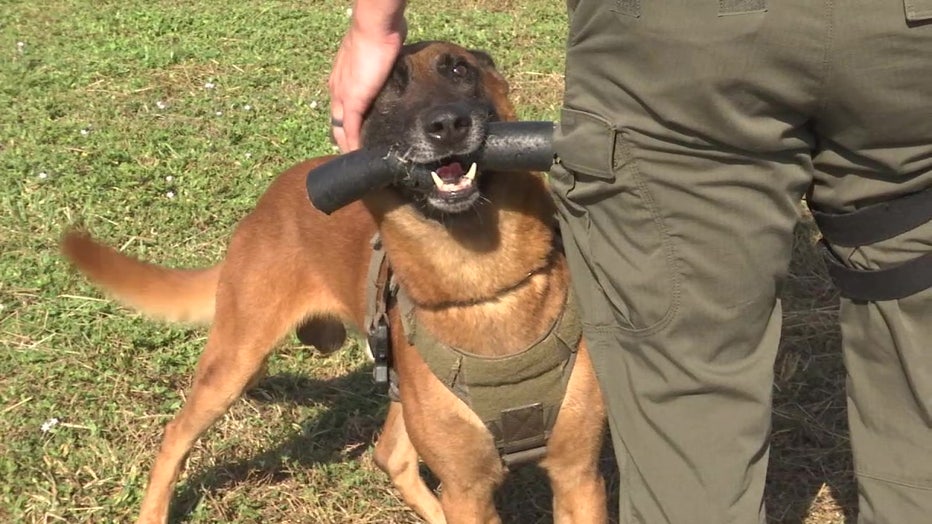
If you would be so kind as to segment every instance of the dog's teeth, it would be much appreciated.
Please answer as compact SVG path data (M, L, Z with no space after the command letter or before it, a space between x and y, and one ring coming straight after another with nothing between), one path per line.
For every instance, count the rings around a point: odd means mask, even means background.
M474 161L470 167L468 171L464 176L464 178L470 181L474 180L475 177L477 172L477 165Z
M445 185L443 181L440 177L435 171L431 171L431 176L435 184L438 188L439 189L443 189L444 185Z

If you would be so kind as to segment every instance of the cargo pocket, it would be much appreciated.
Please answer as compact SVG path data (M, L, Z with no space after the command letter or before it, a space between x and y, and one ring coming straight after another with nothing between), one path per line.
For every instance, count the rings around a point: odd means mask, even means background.
M568 260L573 271L574 288L579 296L584 322L588 328L620 330L634 334L650 334L666 325L677 310L680 280L677 270L674 245L648 187L639 172L633 147L610 121L594 114L565 107L561 114L561 127L555 138L555 148L561 163L550 175L560 213Z
M904 4L906 19L909 22L920 22L932 20L932 0L904 0Z

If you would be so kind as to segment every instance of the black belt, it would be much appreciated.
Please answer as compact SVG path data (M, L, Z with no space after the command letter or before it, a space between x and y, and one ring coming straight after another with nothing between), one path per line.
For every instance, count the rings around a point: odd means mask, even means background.
M854 247L872 244L898 235L919 227L932 219L932 188L885 202L868 206L849 213L835 214L813 210L812 214L824 237L830 243L845 247ZM919 292L932 286L932 251L904 263L880 270L860 270L847 267L826 245L823 254L827 262L829 274L843 296L854 300L877 301L900 299Z
M932 287L932 252L926 254L904 263L880 270L860 270L844 266L835 254L827 247L823 246L823 255L826 260L829 274L843 296L852 300L867 301L877 301L894 300L906 297Z

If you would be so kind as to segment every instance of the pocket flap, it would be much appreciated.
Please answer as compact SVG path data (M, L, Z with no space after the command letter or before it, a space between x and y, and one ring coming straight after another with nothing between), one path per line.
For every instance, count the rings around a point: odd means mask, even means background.
M605 119L595 114L564 107L561 112L561 121L554 140L554 149L559 157L561 164L570 170L601 178L613 178L613 156L615 144L615 126Z
M904 0L905 11L907 21L916 22L932 20L932 0Z

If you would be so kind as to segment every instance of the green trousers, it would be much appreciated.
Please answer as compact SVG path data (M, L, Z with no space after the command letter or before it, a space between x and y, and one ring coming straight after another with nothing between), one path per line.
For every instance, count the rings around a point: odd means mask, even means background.
M609 409L612 436L621 475L621 523L740 524L764 521L763 493L768 455L774 361L781 330L780 287L787 273L800 197L810 190L809 203L829 212L844 212L932 187L932 0L570 0L565 102L555 146L561 162L551 176L586 336ZM932 288L899 299L873 302L842 300L841 314L851 439L859 489L860 523L932 523ZM834 248L850 267L877 269L918 257L932 250L932 222L893 238L858 248Z

